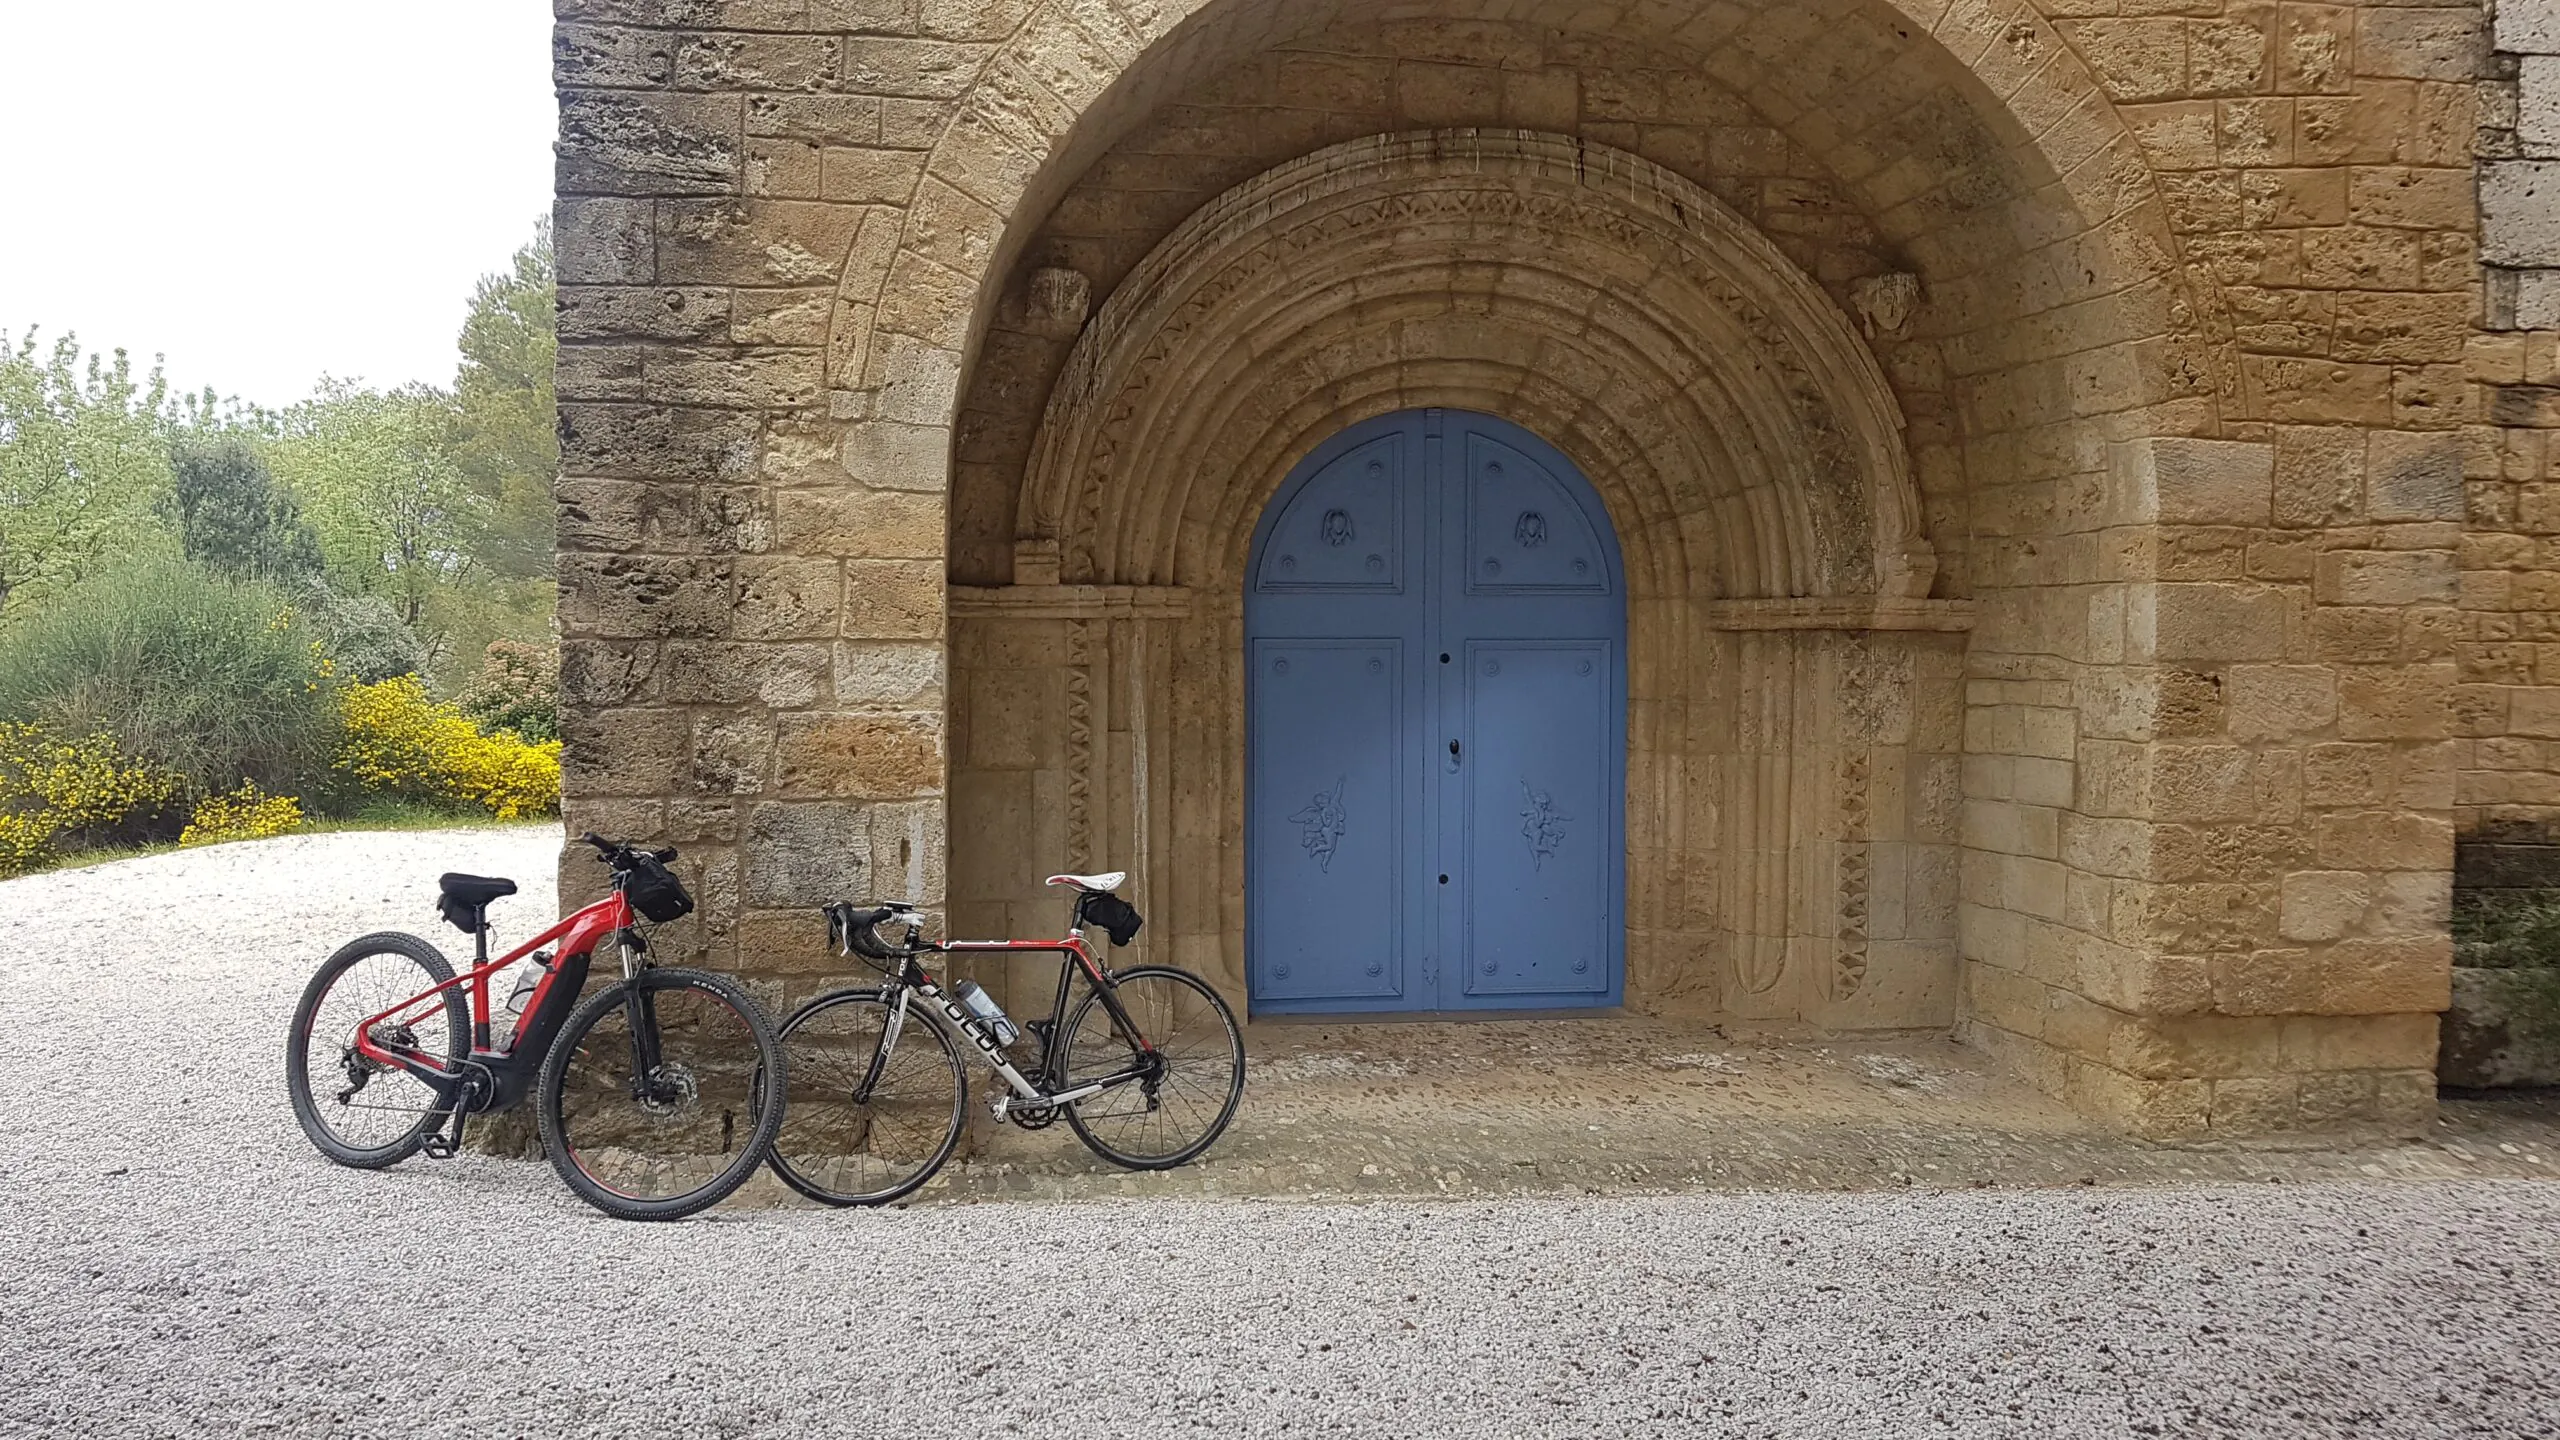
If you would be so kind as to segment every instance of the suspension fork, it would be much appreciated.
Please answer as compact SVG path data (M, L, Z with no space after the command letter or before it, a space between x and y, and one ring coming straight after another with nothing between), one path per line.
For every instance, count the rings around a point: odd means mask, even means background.
M636 984L640 968L630 933L625 929L619 942L624 980L624 1001L633 1057L631 1092L635 1099L646 1100L651 1097L662 1054L654 1007L654 995Z

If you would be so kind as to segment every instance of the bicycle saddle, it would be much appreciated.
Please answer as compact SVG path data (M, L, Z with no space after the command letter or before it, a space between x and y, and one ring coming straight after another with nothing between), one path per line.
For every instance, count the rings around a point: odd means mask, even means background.
M514 881L505 878L483 877L459 873L448 873L441 876L439 883L443 895L463 906L475 908L483 907L493 900L515 894L518 888Z
M1087 892L1108 893L1117 890L1127 879L1127 872L1104 872L1091 875L1060 874L1049 877L1044 883L1049 886L1072 886Z

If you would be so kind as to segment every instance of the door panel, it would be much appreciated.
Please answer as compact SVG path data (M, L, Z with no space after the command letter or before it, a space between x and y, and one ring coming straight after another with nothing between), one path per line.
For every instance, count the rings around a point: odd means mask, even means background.
M1402 495L1410 437L1399 431L1359 445L1324 465L1285 504L1265 535L1256 587L1268 595L1310 590L1400 593L1404 565Z
M1566 458L1519 428L1487 416L1435 409L1364 421L1316 448L1273 499L1255 535L1246 596L1248 749L1246 939L1252 1002L1265 1010L1344 1012L1607 1005L1619 1000L1623 967L1624 597L1615 537L1598 497Z
M1615 977L1610 961L1616 907L1609 903L1616 806L1608 757L1611 656L1607 643L1470 640L1466 650L1466 740L1462 758L1465 945L1464 994L1475 998L1608 993Z
M1251 838L1256 902L1255 995L1272 999L1401 997L1404 987L1406 897L1412 885L1413 841L1396 760L1411 749L1405 738L1402 649L1399 640L1264 640L1254 644L1254 833Z
M1596 530L1575 497L1548 466L1520 450L1479 432L1465 436L1465 586L1470 595L1558 592L1592 595L1608 595L1610 574Z

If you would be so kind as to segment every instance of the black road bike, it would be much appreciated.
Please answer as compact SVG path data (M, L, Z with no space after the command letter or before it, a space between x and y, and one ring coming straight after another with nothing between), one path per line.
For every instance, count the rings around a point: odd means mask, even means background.
M1088 922L1126 945L1143 921L1116 893L1125 873L1052 876L1046 883L1076 892L1069 931L1058 940L927 941L920 912L904 902L865 907L841 901L824 907L834 947L879 971L887 983L821 995L787 1018L780 1031L791 1074L786 1119L771 1151L770 1166L793 1190L829 1205L878 1205L902 1198L930 1179L952 1154L963 1132L967 1094L964 1048L981 1056L1003 1084L990 1106L996 1118L1036 1130L1063 1118L1083 1143L1106 1161L1131 1169L1162 1169L1185 1163L1207 1150L1234 1116L1244 1087L1245 1054L1237 1022L1217 991L1191 972L1164 965L1113 971L1084 939ZM1052 1014L1018 1025L973 981L947 985L924 964L926 955L1053 954L1061 958ZM882 937L882 926L905 931L895 942Z

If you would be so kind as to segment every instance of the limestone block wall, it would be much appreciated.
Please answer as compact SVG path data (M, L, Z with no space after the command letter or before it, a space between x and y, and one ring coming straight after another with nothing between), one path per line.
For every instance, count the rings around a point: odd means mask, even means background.
M2464 619L2456 709L2460 756L2457 788L2458 884L2485 889L2560 885L2560 690L2560 594L2550 575L2560 556L2560 522L2549 505L2560 461L2560 223L2560 7L2549 0L2504 0L2495 9L2479 140L2485 326L2470 344L2471 407L2465 432L2468 509L2461 564Z
M2193 330L2082 357L2085 426L1999 423L2025 447L2012 475L1982 481L1973 506L1984 620L1972 650L1966 939L1976 1036L2049 1088L2157 1131L2229 1133L2343 1122L2414 1128L2432 1107L2433 1012L2445 998L2444 875L2450 860L2452 689L2466 386L2461 363L2478 295L2468 163L2483 17L2468 8L2365 5L2058 19L2134 137L2154 187L2154 235L2197 286L2170 303L2210 308ZM2106 366L2171 377L2170 422L2131 427Z
M1844 824L1856 745L1782 761L1829 786L1777 882L1738 884L1752 846L1631 828L1666 878L1640 897L1630 952L1676 1001L1745 1010L1734 984L1681 991L1717 937L1765 935L1881 949L1886 872L1952 868L1962 1032L2074 1103L2168 1134L2423 1122L2446 953L2442 900L2456 825L2535 841L2550 816L2545 509L2556 376L2538 220L2548 7L2451 5L1778 0L1687 6L1231 0L559 0L563 669L570 824L663 835L686 847L707 904L690 944L783 987L810 983L812 902L837 894L903 894L1012 929L1036 901L961 870L1037 846L1227 844L1233 761L1147 739L1199 724L1225 650L1217 548L1316 429L1401 403L1479 403L1563 443L1603 487L1662 608L1648 757L1631 779L1719 836L1729 777L1782 767L1736 718L1817 695L1858 666L1909 667L1916 718L1961 684L1961 719L1872 732L1868 814L1957 769L1957 818ZM1728 454L1692 383L1731 355L1777 353L1697 305L1669 330L1717 343L1639 344L1641 309L1577 302L1593 329L1530 325L1561 277L1463 266L1389 338L1348 317L1193 362L1191 391L1288 399L1187 419L1143 386L1145 422L1229 484L1170 500L1145 451L1077 442L1078 487L1047 488L1038 448L1073 350L1157 244L1219 193L1340 140L1459 124L1603 145L1699 189L1847 319L1882 385L1812 387L1822 400ZM1231 869L1174 872L1163 942L1205 969L1232 964ZM1863 599L1870 618L1770 625L1717 607ZM1087 706L1084 818L1066 827L1078 771L1036 711ZM1872 624L1886 601L1966 608L1971 630ZM961 789L1028 828L945 833ZM1507 264L1533 229L1480 218L1473 234ZM1856 416L1890 415L1898 459L1878 463ZM1144 609L1189 588L1188 620Z

